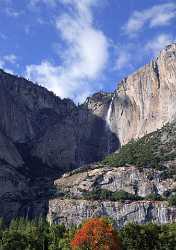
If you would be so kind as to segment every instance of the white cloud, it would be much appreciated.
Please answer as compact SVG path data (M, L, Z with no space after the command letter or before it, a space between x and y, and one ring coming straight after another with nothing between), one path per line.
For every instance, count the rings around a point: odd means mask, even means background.
M107 39L101 31L97 30L91 25L83 20L74 20L69 16L63 16L62 18L57 20L57 28L61 33L64 41L66 41L68 46L66 51L63 55L65 63L69 66L69 72L70 68L75 77L81 77L95 78L105 65L108 55L107 50L108 46Z
M70 97L77 101L82 101L83 97L84 97L96 89L92 82L92 81L96 82L102 74L102 72L108 60L108 42L106 37L102 31L95 28L93 21L92 8L98 2L95 0L58 0L66 7L68 7L68 11L56 19L56 28L65 46L65 50L57 52L60 56L62 60L62 66L55 66L46 60L39 65L31 65L27 66L27 74L28 78L35 80L52 90L58 95L62 97Z
M7 54L9 55L4 55L3 58L3 60L7 63L15 64L17 60L17 58L15 54Z
M59 0L30 0L29 3L30 6L35 7L40 4L42 3L48 5L53 6L51 7L55 7L57 3Z
M0 67L3 67L10 63L11 64L15 64L17 60L17 58L15 54L6 54L8 55L4 55L0 57Z
M176 3L163 3L165 4L156 5L149 9L146 9L142 11L134 11L133 13L126 24L123 28L128 35L134 35L141 30L144 26L145 25L149 25L150 28L158 26L162 26L170 24L173 19L176 18Z
M60 78L62 68L55 66L54 66L50 63L48 61L44 61L39 65L28 65L26 68L26 74L27 78L29 78L36 81L36 82L40 83L59 95L60 97L64 96L63 88L65 83L61 84L58 84L61 79ZM65 85L66 95L69 95L69 89Z
M3 68L5 63L1 58L0 61L0 68Z
M20 16L20 15L24 13L22 11L18 11L12 8L8 7L6 7L5 12L9 17L13 17L16 18Z
M115 68L118 70L120 70L124 68L128 68L131 67L131 55L127 50L123 49L124 50L119 50L118 56L116 62Z
M115 64L115 70L119 70L119 73L123 72L124 69L128 71L128 72L132 72L136 67L136 69L138 68L144 64L144 60L148 60L149 56L154 57L158 55L160 51L173 42L174 42L174 37L169 33L161 33L149 40L145 43L138 42L132 43L126 43L126 46L122 46L119 44L116 49L117 58Z
M65 74L65 70L63 67L55 66L48 62L49 61L44 61L39 65L28 65L26 69L26 77L36 82L41 84L46 87L50 90L52 91L62 98L68 98L68 97L73 99L77 102L80 102L84 100L91 92L90 88L89 83L84 81L80 81L78 82L73 79L72 72L66 72Z
M165 33L161 34L160 34L146 44L145 49L148 51L152 52L152 53L155 57L160 51L161 50L166 46L172 43L173 42L173 38L172 35L168 34L163 34Z
M9 64L15 64L17 60L17 59L16 55L12 54L8 54L6 55L0 56L0 68L1 68L8 73L13 74L14 74L13 69L12 71L9 67Z

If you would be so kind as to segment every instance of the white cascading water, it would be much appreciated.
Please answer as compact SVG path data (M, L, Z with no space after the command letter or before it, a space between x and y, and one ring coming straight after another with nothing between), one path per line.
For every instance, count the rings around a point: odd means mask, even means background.
M108 129L111 129L111 120L112 108L113 104L114 96L112 96L111 102L109 106L106 118L106 122Z
M111 135L112 137L111 132L111 118L113 103L114 99L114 95L113 95L110 103L106 117L106 121L107 135L107 152L108 154L111 153Z

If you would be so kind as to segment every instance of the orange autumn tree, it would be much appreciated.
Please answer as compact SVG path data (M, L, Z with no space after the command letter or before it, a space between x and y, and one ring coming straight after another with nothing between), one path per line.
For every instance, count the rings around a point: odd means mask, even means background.
M102 218L94 218L87 220L79 230L75 233L74 237L71 242L71 244L72 250L84 249L95 250L121 250L121 244L117 233L118 232L113 229L112 225L109 224L106 219Z

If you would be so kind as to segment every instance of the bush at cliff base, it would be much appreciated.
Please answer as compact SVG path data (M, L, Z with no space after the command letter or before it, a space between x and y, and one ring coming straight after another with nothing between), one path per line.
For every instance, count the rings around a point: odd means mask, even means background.
M172 250L176 250L176 223L161 225L154 224L150 223L149 224L141 225L133 223L131 223L127 225L120 231L119 235L122 241L123 246L123 250Z
M110 225L106 219L102 218L92 218L85 222L81 228L76 232L73 239L71 243L72 250L82 250L86 249L93 250L121 250L121 243L116 230L113 229L112 225Z

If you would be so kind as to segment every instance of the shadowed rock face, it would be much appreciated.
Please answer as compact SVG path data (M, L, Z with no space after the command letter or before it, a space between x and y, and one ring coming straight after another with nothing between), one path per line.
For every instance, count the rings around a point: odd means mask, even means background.
M85 103L77 107L71 100L67 99L62 100L46 89L24 79L10 75L0 70L0 198L0 216L4 216L8 220L14 216L21 215L32 217L46 213L48 208L48 200L51 195L54 180L61 176L63 173L76 168L82 165L101 160L107 154L115 151L123 144L127 142L132 138L136 138L160 128L164 123L172 121L176 118L176 44L172 44L164 49L160 54L158 58L135 73L122 81L117 90L113 93L97 93L87 99ZM107 113L108 115L108 127L107 124Z
M102 159L107 153L107 133L110 132L112 139L111 152L118 148L118 141L111 131L107 131L106 124L103 115L98 115L90 109L87 104L77 107L71 100L67 99L62 100L49 91L22 78L18 78L14 76L5 73L1 70L0 75L0 131L10 139L15 144L16 144L23 154L26 148L26 154L32 156L36 157L42 160L42 162L50 166L54 166L61 171L65 171L68 169L77 167L84 164ZM100 98L101 105L106 107L103 113L107 112L110 96L104 93L103 95L104 99Z
M48 199L54 180L67 171L88 163L100 160L109 152L109 142L106 138L111 138L110 152L114 152L119 146L118 139L111 131L107 129L105 120L91 111L86 104L77 107L71 100L67 99L62 100L47 90L24 79L13 76L0 71L0 198L0 216L4 216L8 220L13 217L19 215L23 215L31 217L41 214L47 211ZM108 109L110 96L104 93L100 101Z

